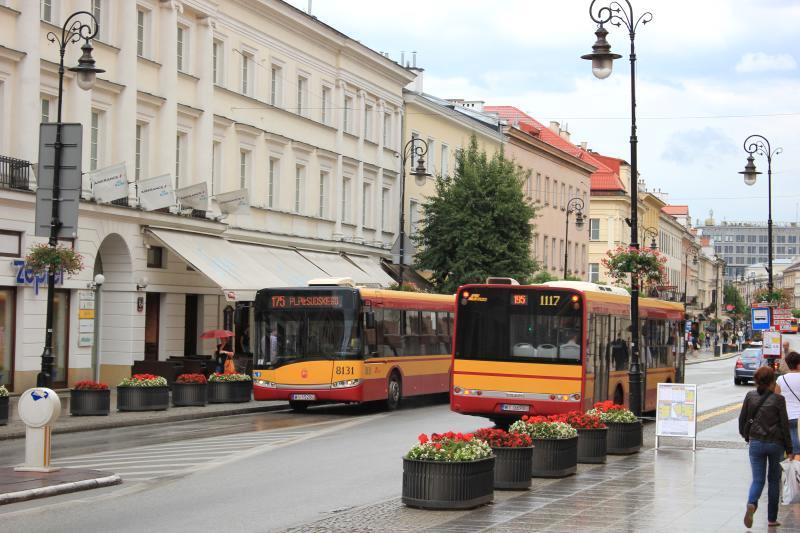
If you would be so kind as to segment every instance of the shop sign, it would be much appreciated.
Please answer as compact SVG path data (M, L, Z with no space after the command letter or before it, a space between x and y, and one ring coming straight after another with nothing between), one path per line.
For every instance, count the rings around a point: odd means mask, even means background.
M95 303L95 292L86 290L88 291L79 291L78 295L79 299L79 332L78 345L82 347L88 347L93 346L94 342Z
M35 274L31 268L27 266L24 260L20 259L14 259L12 264L16 271L16 285L33 286L35 295L39 295L39 287L47 287L48 276L47 272ZM63 285L64 276L62 271L55 272L55 285Z

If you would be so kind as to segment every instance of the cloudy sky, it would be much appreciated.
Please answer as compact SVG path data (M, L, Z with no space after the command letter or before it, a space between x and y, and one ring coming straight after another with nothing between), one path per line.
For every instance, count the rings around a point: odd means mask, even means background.
M649 188L668 191L671 204L688 204L693 218L705 219L712 208L717 220L767 220L766 159L757 158L756 165L766 174L755 186L747 187L739 174L747 158L742 145L748 134L760 133L785 151L773 160L773 220L787 222L800 218L800 5L800 0L632 0L637 14L650 10L654 20L639 29L636 37L639 144L639 170ZM481 99L492 105L515 105L546 124L553 119L569 126L573 142L587 141L591 149L629 160L630 105L627 31L609 27L612 50L623 55L610 78L599 81L592 76L589 63L578 58L592 49L595 27L588 15L589 0L415 0L315 0L311 11L316 17L374 49L388 52L398 61L401 51L417 51L417 65L425 68L424 91L445 98ZM298 7L307 9L308 0L289 0Z

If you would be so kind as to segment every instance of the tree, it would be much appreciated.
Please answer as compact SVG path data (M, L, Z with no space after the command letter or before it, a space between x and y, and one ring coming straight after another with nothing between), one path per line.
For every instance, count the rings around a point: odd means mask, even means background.
M537 266L530 255L535 209L524 197L522 189L525 174L520 167L500 153L488 158L485 152L478 149L477 139L473 136L468 147L456 154L456 168L453 176L439 176L436 181L436 195L429 198L423 205L423 219L418 232L412 238L420 250L416 256L415 267L432 271L432 283L440 292L453 293L460 284L482 282L489 276L513 277L521 283L528 283Z
M535 284L541 284L546 282L553 281L557 280L558 278L552 275L545 270L540 270L534 274L530 280L530 283Z
M724 286L724 305L733 305L734 309L732 313L736 315L743 316L747 313L747 306L737 287L729 283Z

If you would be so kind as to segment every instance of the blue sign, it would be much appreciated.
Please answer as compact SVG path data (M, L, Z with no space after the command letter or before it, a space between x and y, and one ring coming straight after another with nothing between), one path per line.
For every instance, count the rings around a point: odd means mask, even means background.
M13 265L16 269L16 283L19 285L26 285L33 286L35 295L38 295L40 286L46 287L48 279L47 272L34 273L26 264L24 260L20 259L13 260ZM62 271L55 272L55 285L63 285L64 276Z
M685 323L685 332L688 333L691 331L692 322L690 320L686 320Z
M758 331L759 330L764 331L770 329L771 320L770 319L770 308L764 307L763 308L755 307L751 309L751 324L752 330Z

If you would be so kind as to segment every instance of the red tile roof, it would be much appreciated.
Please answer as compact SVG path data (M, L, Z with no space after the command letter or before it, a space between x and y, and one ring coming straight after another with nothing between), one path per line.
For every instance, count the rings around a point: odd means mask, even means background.
M688 215L689 213L689 209L688 205L667 205L662 208L662 212L673 216Z

